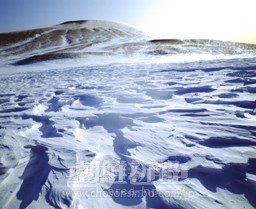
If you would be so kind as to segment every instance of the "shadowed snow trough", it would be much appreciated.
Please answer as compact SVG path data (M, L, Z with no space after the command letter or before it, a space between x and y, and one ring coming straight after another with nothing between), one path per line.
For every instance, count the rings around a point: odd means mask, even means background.
M250 45L212 40L152 40L140 31L120 24L103 21L73 21L47 28L4 34L0 34L0 203L3 209L68 208L76 209L125 208L172 208L176 209L189 208L256 208L256 180L256 45Z

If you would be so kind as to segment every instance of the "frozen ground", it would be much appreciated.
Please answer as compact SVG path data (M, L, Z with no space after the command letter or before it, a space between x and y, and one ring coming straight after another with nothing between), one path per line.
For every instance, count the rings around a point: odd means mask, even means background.
M77 41L69 54L79 51L79 56L71 57L55 56L49 59L49 47L42 44L26 52L25 48L40 35L22 42L18 40L13 49L9 42L2 45L2 51L0 83L0 158L0 205L4 208L96 208L187 208L256 208L256 182L256 65L253 46L226 43L231 52L225 54L223 45L212 42L194 41L153 41L142 44L142 35L138 32L127 37L128 30L118 25L113 25L123 32L126 39L108 37L109 43L98 39L96 44L84 47L84 43L78 46ZM73 30L78 27L69 22L64 30ZM110 50L110 54L98 55L101 50ZM171 45L176 49L175 55L171 55ZM68 47L62 43L55 47ZM100 29L109 32L102 24ZM140 40L140 48L134 41ZM97 56L90 53L97 50Z

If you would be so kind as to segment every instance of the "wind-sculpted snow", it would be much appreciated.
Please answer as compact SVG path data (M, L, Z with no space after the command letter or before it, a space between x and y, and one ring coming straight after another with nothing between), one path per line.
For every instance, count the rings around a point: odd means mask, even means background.
M65 50L73 44L74 48L86 48L84 44L77 45L78 36L86 42L80 30L90 30L103 22L85 25L89 22L80 21L67 23L57 26L62 33L81 27L71 39L70 44L62 48L54 38L55 45L37 45L38 33L45 33L49 35L49 28L24 34L26 41L22 42L19 36L12 39L17 42L11 44L8 38L2 45L2 52L8 62L2 61L0 82L0 206L5 209L26 208L135 208L256 208L256 182L256 65L255 58L240 58L233 54L231 58L226 55L221 59L201 60L185 62L169 60L169 52L165 54L155 48L150 55L145 55L144 47L133 45L144 52L134 57L128 57L122 62L114 55L105 58L113 60L97 64L98 57L93 55L96 62L88 64L85 59L74 58L61 64L51 60L23 66L12 66L12 63L27 59L53 50ZM167 40L163 41L156 40L151 43L170 51L172 45L186 51L185 45L194 41ZM120 35L118 43L113 43L109 52L120 44L121 48L130 47L122 38L129 33L123 29L113 34L101 27L110 37ZM216 45L216 41L201 41L201 48L214 51L206 43ZM244 50L239 52L245 56L249 48L253 56L253 46L244 45ZM241 44L227 43L225 50L232 45L237 51ZM97 44L103 44L99 39L94 47L95 51L103 49ZM31 52L25 47L32 47ZM88 36L90 40L95 36ZM135 38L133 33L130 38ZM151 57L144 60L145 56Z

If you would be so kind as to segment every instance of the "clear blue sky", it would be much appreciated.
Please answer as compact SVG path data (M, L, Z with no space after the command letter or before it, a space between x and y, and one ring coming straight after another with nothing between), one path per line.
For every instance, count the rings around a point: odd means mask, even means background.
M0 0L0 33L21 30L51 26L57 24L70 20L93 19L107 20L127 24L135 27L143 31L156 38L203 38L256 43L256 0Z
M51 26L65 21L85 19L97 19L114 21L136 26L141 27L148 17L153 11L157 4L159 4L159 0L0 0L0 32L14 31L19 30L42 27Z

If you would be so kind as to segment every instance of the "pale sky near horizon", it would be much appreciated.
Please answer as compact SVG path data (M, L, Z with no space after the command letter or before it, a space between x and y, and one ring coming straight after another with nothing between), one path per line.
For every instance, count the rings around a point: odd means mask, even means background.
M0 33L6 32L23 30L50 26L71 20L92 19L108 20L126 24L133 26L156 38L182 38L180 39L193 38L216 39L222 40L243 42L256 44L256 0L71 0L46 0L42 1L36 0L0 0Z

